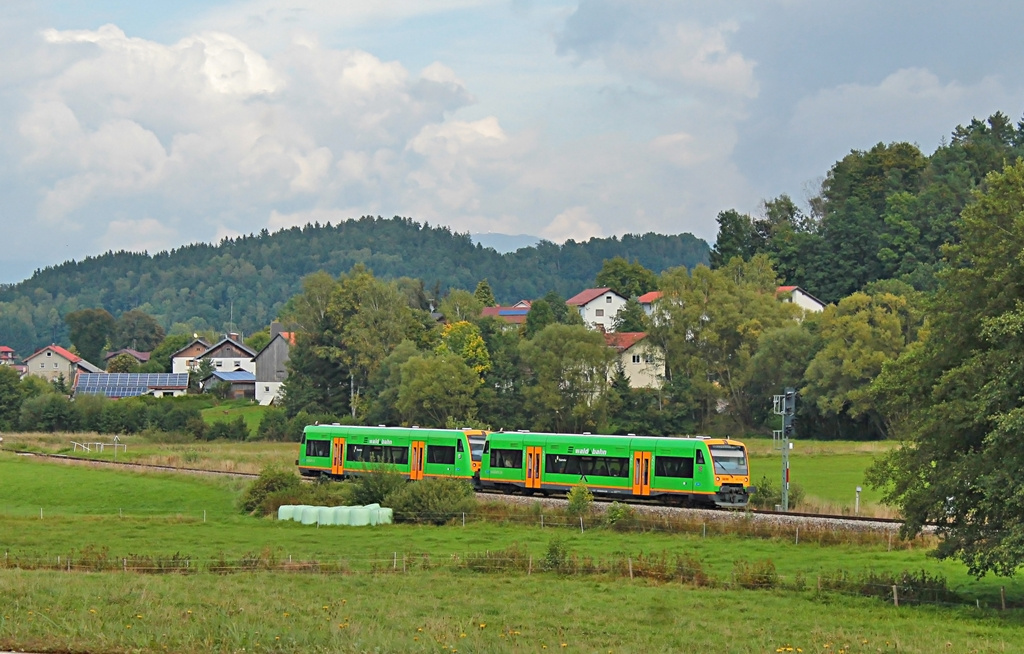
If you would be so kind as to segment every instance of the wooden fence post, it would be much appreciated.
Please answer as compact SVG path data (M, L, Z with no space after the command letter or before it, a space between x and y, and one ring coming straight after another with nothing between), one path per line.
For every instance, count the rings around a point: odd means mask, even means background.
M895 607L899 607L899 603L898 596L897 587L898 586L894 585L892 586L892 590L894 605Z

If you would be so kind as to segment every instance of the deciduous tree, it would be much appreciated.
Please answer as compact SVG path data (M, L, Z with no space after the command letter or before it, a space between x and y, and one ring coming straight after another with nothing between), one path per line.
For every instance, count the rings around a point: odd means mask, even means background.
M871 480L885 489L885 499L899 507L904 517L903 535L918 533L926 523L935 523L941 540L937 554L963 560L973 574L1014 574L1024 560L1024 397L1021 393L1024 382L1024 270L1019 257L1024 248L1024 161L987 177L987 189L965 208L958 223L961 241L945 250L948 269L940 275L943 283L934 299L926 337L885 368L876 381L877 396L902 446L871 470Z

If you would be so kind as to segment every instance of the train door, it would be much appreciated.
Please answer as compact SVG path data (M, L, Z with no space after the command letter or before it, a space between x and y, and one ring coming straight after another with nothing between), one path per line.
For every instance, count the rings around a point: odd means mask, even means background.
M333 453L331 474L334 476L341 476L344 472L344 464L345 442L345 438L333 438Z
M423 480L425 441L412 441L411 446L410 480Z
M649 496L650 492L651 462L652 454L649 452L638 451L633 453L633 480L632 491L634 495Z
M527 446L526 484L526 488L530 488L541 489L541 477L542 447L538 446Z

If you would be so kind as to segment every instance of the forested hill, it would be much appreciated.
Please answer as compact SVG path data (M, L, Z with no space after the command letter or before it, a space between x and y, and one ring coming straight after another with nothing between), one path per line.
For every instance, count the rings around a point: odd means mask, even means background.
M113 252L38 270L30 279L0 290L0 341L24 355L51 341L66 342L65 313L83 308L103 308L115 315L137 307L170 328L176 323L189 323L191 328L223 330L231 319L244 332L256 331L271 322L284 302L299 291L302 277L319 269L337 275L362 262L378 276L390 279L407 277L423 281L428 296L454 288L472 289L486 277L500 303L536 298L552 290L567 297L592 284L605 259L622 256L657 272L676 266L692 267L708 260L709 245L690 234L611 237L558 245L548 242L502 255L492 249L474 245L469 235L403 218L388 219L365 217L333 225L317 224L223 240L218 245L194 244L156 254Z

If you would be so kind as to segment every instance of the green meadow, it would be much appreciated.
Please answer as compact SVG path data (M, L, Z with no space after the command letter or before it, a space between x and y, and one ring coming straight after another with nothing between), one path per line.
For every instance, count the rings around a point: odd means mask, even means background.
M540 510L496 522L469 520L446 526L396 525L367 528L318 527L241 515L234 506L246 482L166 473L136 473L50 463L0 452L0 545L9 567L0 571L0 649L49 651L486 652L538 651L629 652L710 651L733 652L817 651L822 652L1018 652L1024 625L1019 610L997 611L1002 586L1010 603L1024 604L1024 583L1016 579L972 579L959 564L929 557L929 542L822 545L806 534L798 545L792 537L748 538L719 531L620 533L604 528L579 529L553 511L540 526ZM960 598L957 605L894 606L883 600L816 591L816 579L841 570L852 573L918 571L941 576ZM554 543L581 562L678 555L698 563L711 580L708 587L601 573L585 575L543 571ZM191 575L155 575L119 572L92 573L14 568L9 561L24 561L30 569L42 560L53 569L57 556L81 561L102 557L189 557L199 572ZM224 575L208 572L213 562L253 558L323 562L346 574L258 571ZM474 572L458 562L511 547L530 558L530 572ZM780 579L774 590L742 590L732 584L739 563L771 561Z

